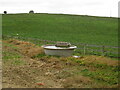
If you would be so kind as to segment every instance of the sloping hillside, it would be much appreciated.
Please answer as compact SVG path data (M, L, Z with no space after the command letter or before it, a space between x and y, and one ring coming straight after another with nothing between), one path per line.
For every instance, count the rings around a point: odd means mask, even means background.
M3 35L7 35L14 36L18 35L22 37L30 37L37 38L45 40L60 41L64 41L78 43L83 43L90 44L101 45L118 46L118 19L116 18L98 17L87 16L73 15L66 15L44 14L10 14L6 15L3 15L2 18L3 24L2 22L3 31Z

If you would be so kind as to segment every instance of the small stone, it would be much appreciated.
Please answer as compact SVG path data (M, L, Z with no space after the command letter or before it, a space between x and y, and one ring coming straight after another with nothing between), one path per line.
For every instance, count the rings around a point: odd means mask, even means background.
M46 72L45 75L48 75L46 76L51 75L53 74L49 72Z

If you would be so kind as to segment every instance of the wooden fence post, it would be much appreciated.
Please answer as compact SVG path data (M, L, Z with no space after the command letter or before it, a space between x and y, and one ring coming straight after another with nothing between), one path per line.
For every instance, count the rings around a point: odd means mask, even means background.
M102 46L102 56L105 56L105 46Z
M83 53L85 56L86 52L86 44L84 44Z

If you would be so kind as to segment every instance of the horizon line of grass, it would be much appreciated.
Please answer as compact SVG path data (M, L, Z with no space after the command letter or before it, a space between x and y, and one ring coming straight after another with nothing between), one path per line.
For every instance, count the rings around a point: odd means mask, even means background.
M15 15L28 14L42 14L55 15L62 15L75 16L81 16L85 17L83 16L87 17L85 16L90 17L103 18L108 18L119 19L120 17L115 17L107 16L109 17L105 16L98 16L90 15L86 15L74 14L70 14L58 13L11 13L3 14L2 12L2 15Z

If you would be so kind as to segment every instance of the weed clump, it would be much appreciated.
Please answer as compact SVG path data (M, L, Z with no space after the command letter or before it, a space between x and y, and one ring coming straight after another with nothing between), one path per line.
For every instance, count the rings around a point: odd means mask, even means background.
M13 44L17 47L19 47L19 50L18 51L23 54L27 56L32 58L33 57L39 54L44 54L44 51L42 47L37 46L34 44L29 42L21 41L14 39L10 39L12 40L8 40L7 42Z

